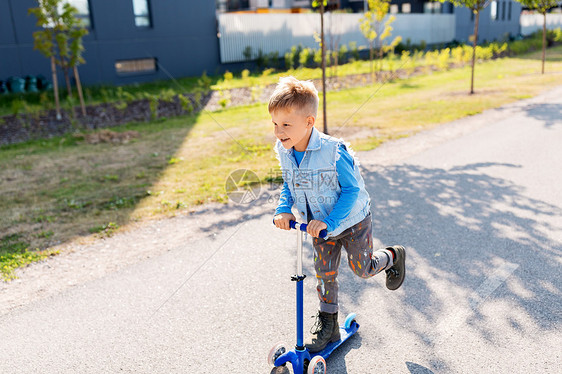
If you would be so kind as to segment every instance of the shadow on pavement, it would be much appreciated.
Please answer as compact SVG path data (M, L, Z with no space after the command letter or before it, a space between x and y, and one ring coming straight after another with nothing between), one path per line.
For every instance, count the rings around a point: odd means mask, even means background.
M527 115L537 120L544 121L545 125L547 128L551 127L557 123L560 124L562 123L562 106L555 104L529 104L523 108ZM554 121L553 119L558 119L558 121Z
M399 243L413 249L408 264L409 273L403 286L402 301L407 307L397 312L397 318L423 341L429 353L434 346L429 332L417 327L420 316L431 325L437 324L444 314L444 295L440 295L430 283L434 280L468 292L477 289L488 276L503 262L513 263L519 267L509 278L514 287L502 284L486 300L505 301L524 311L539 329L546 331L555 329L562 319L560 294L562 281L556 257L562 252L561 244L547 235L562 230L562 224L552 224L553 220L562 215L562 209L543 201L527 197L524 189L510 180L494 177L493 169L520 167L512 164L478 163L449 169L431 168L405 164L372 171L364 170L363 175L372 199L374 237L378 238L384 245ZM497 333L487 326L487 317L477 308L472 308L466 322L479 333L482 339L492 342ZM516 331L521 328L517 313L502 316ZM341 273L340 283L352 283L358 281L349 272ZM447 366L441 361L431 363L437 368Z
M411 362L406 362L406 365L408 369L411 374L433 374L435 373L431 370L421 365Z

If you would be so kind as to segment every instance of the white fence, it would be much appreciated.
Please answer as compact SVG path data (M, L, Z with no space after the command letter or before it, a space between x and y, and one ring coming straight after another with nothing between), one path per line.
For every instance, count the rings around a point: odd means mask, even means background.
M521 31L521 35L528 35L538 30L542 30L543 26L544 19L542 14L522 14L520 19ZM562 28L562 14L554 14L552 13L547 15L546 19L547 29L551 29Z
M301 44L305 47L319 48L313 34L320 32L320 14L218 14L220 57L222 63L245 61L243 51L249 46L255 54L260 50L264 53L278 52L281 57L293 46ZM392 24L393 30L391 39L400 35L405 43L408 38L413 45L424 41L428 44L451 42L454 38L455 32L455 14L396 14L396 20ZM325 17L326 46L329 48L336 44L340 45L355 41L358 46L367 45L367 41L362 34L359 27L359 20L363 14L355 14L327 13Z

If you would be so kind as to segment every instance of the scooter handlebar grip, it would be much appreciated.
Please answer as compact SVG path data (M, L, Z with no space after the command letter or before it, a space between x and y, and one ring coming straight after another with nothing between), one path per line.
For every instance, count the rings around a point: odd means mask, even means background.
M300 224L299 225L299 229L302 231L306 232L307 230L307 224L302 223ZM327 231L328 230L324 229L320 231L319 236L321 238L325 238L327 235ZM294 229L296 229L297 222L291 220L290 223L290 227Z
M293 229L297 229L297 223L299 226L300 231L302 231L306 232L307 230L307 224L301 223L302 224L298 224L298 222L293 220L290 220L290 227ZM325 238L327 235L327 231L328 230L324 229L320 231L319 236L321 238ZM272 221L275 225L275 220L273 220Z

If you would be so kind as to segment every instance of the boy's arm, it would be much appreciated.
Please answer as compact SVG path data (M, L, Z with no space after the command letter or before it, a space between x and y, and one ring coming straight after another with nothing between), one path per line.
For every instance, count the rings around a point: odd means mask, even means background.
M338 181L341 188L341 194L332 211L324 220L327 226L328 232L332 231L338 226L340 222L348 216L352 209L358 197L360 189L354 171L354 159L347 151L344 145L340 145L338 149L339 157L336 162L336 168L338 176Z
M275 211L274 216L277 215L281 213L288 213L292 214L292 210L291 209L294 204L294 201L292 197L291 192L286 182L284 182L280 195L279 203Z

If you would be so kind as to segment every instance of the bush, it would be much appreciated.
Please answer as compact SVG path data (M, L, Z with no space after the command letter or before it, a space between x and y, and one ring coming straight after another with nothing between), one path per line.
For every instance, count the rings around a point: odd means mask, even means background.
M345 44L341 46L338 52L338 60L340 64L344 64L347 62L347 58L348 50L347 46Z
M269 62L269 57L266 53L265 55L261 49L259 49L258 52L256 59L256 64L258 68L258 69L262 69L268 66Z
M313 59L315 64L319 67L321 66L322 62L322 50L320 49L316 50L315 50Z
M430 66L437 65L439 57L439 51L437 50L435 51L429 51L425 53L425 62L427 66Z
M456 47L451 50L451 55L454 63L461 64L465 62L464 59L464 49L462 45L457 47Z
M449 66L450 54L450 49L448 48L444 48L446 49L441 50L437 58L437 65L439 69L444 70L448 70Z
M224 82L227 82L233 79L233 74L229 71L227 70L224 74Z
M479 60L488 60L492 58L493 56L492 48L489 46L476 46L476 58Z
M294 60L292 52L287 52L284 57L285 63L285 68L286 70L290 70L294 68Z
M350 42L349 45L349 49L351 53L351 58L355 60L356 61L360 60L360 57L358 49L357 44L356 42Z
M311 48L304 48L301 53L299 57L299 67L305 67L309 66L314 52Z
M250 46L246 46L246 47L243 51L243 55L246 61L248 61L252 59L253 52L252 51L252 47Z

